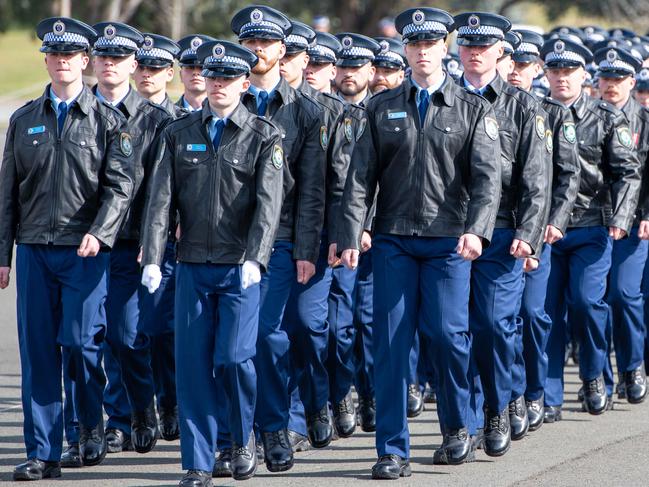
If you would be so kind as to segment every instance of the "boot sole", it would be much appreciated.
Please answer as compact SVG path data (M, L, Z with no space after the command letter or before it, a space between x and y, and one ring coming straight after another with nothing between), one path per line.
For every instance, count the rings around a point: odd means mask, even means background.
M511 446L511 444L507 445L507 447L502 450L496 451L490 450L485 444L483 447L485 454L491 457L499 457L505 455L509 450Z
M135 445L134 448L137 453L144 454L148 453L153 450L157 443L157 435L156 435L153 440L149 447L145 448L139 448Z
M409 466L401 469L398 475L392 474L387 473L379 475L372 472L372 479L377 480L396 480L402 477L410 477L412 474L411 468Z
M274 473L278 472L282 472L290 470L293 466L293 462L292 462L285 464L277 465L279 464L273 464L267 461L265 461L266 466L269 471Z

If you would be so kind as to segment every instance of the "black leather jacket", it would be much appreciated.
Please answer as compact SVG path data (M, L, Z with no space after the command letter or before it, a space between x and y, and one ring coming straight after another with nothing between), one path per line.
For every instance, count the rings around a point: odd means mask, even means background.
M285 159L284 170L284 200L281 212L280 225L276 236L277 240L290 241L294 243L293 256L295 260L307 260L316 264L319 253L320 239L324 221L325 201L326 154L328 146L328 134L320 105L310 97L290 87L285 80L281 79L270 102L268 103L267 116L279 129L281 133ZM248 92L242 96L242 103L252 114L257 114L257 107L254 93Z
M355 136L356 140L342 201L342 218L338 242L339 250L360 248L360 239L368 209L372 204L379 184L374 232L410 236L439 237L457 237L467 232L479 235L488 246L494 227L499 201L501 182L500 144L493 110L483 98L467 92L447 76L440 89L432 95L424 124L421 129L415 97L418 89L407 78L399 88L384 91L372 97L367 103L366 122L361 124Z
M148 101L131 88L126 96L117 107L126 119L126 129L131 135L133 143L133 173L135 177L131 204L118 235L118 239L131 240L139 240L146 195L147 180L150 175L155 153L154 142L162 130L171 119L169 113L161 106ZM92 90L96 93L96 87Z
M180 100L176 103L172 102L168 95L166 95L164 100L160 105L166 110L173 119L176 119L181 117L190 112L186 109L182 106L182 101Z
M61 136L58 135L57 118L50 99L48 86L42 96L16 111L11 118L0 173L0 266L10 266L14 242L32 244L79 245L86 232L92 234L105 246L112 246L129 205L133 188L132 138L125 130L123 117L115 110L97 100L86 86L69 109Z
M557 228L565 235L571 213L576 199L580 178L580 168L575 126L571 111L564 105L548 97L546 97L539 101L548 115L547 124L552 133L552 192L547 223Z
M622 111L626 116L628 120L638 159L641 166L642 178L640 193L636 211L634 224L639 224L640 220L649 220L649 171L647 171L647 159L649 156L649 110L640 105L633 97L630 97L626 104L622 107Z
M143 265L161 263L164 255L169 223L169 211L176 207L182 231L177 247L177 259L182 262L228 264L239 264L251 259L265 267L269 259L277 230L282 202L283 157L279 130L270 122L250 113L240 104L228 118L217 153L213 149L208 126L212 116L207 99L201 111L196 111L170 123L160 136L154 170L150 183L143 229Z
M633 146L633 138L625 115L610 104L600 100L592 99L584 93L570 108L575 119L581 169L580 186L568 227L607 226L615 226L629 232L633 221L639 194L641 178L639 162Z
M507 83L498 74L487 87L483 96L492 104L499 128L502 168L502 191L496 226L500 228L515 228L514 238L527 242L535 255L542 245L547 216L547 209L551 188L551 165L546 146L547 130L546 115L532 95ZM459 83L465 84L462 78Z

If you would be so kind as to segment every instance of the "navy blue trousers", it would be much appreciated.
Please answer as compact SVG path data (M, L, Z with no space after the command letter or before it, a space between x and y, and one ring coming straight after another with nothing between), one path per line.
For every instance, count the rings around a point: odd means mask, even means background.
M512 389L512 400L524 395L526 400L530 401L540 399L543 393L548 367L548 360L546 350L552 323L545 307L548 281L551 269L551 246L544 243L539 260L539 267L535 270L523 273L524 287L517 326L516 357L512 373L513 380ZM519 324L522 331L519 335Z
M74 399L79 421L89 427L94 427L102 418L102 393L105 381L101 365L102 345L106 327L104 304L106 296L106 274L110 256L102 251L97 257L79 258L76 247L18 244L16 256L17 312L18 332L22 377L22 403L24 418L24 438L28 457L49 461L59 461L62 452L63 432L63 411L61 377L63 369L76 384Z
M175 349L182 465L183 469L212 471L217 447L218 424L223 404L227 404L228 410L227 418L232 441L239 445L246 444L253 427L255 404L257 396L257 377L253 360L257 338L259 303L259 284L243 290L241 286L241 265L193 264L180 262L176 270L175 321Z
M374 363L372 339L373 321L373 298L374 290L372 269L373 265L373 250L371 249L361 254L356 272L356 281L353 300L353 312L355 333L354 348L355 387L360 397L374 398Z
M474 383L478 373L484 396L484 402L491 411L502 412L511 400L512 384L512 371L515 355L516 327L516 318L523 288L522 259L515 259L509 252L514 235L514 230L496 228L490 246L483 250L482 255L472 263L471 281L470 327L472 338L472 346L474 382L472 406L476 429L482 427L481 392L479 385Z
M603 373L608 351L608 341L606 335L609 309L604 299L608 274L611 264L612 241L605 226L570 228L564 238L552 245L551 270L547 288L546 309L552 319L552 328L546 350L548 357L548 374L544 390L546 406L559 406L563 404L564 373L565 348L567 343L566 321L570 320L573 335L579 344L579 362L580 376L582 380L593 380Z
M471 265L456 253L457 238L433 238L407 237L379 234L373 240L374 312L373 344L377 419L376 424L376 446L378 455L395 454L408 459L410 453L408 428L406 415L408 378L410 369L409 356L416 330L430 338L438 379L438 406L440 410L440 422L448 428L459 428L466 425L469 396L468 374L470 351L468 327L468 306Z

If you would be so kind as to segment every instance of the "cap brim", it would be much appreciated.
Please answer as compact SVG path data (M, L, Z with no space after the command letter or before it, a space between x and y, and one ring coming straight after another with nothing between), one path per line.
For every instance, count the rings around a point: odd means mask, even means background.
M136 51L132 49L117 47L109 47L111 48L93 49L92 52L93 56L118 57L125 57L136 54Z
M584 67L584 64L577 61L572 61L564 60L558 61L552 61L544 63L544 67L551 69L573 68Z
M239 34L239 40L254 39L263 39L283 41L286 37L277 33L269 32L258 31L254 31L250 32Z
M181 67L185 67L202 68L202 63L196 58L192 58L194 59L189 59L179 60L179 66Z
M403 43L412 43L420 41L434 41L445 38L449 34L439 33L415 33L410 35L403 38Z
M649 91L649 81L637 81L636 85L634 89L636 91Z
M372 60L367 58L346 58L342 59L338 59L337 66L344 67L360 67L372 62Z
M242 68L224 67L204 67L200 75L206 78L214 78L218 77L227 78L236 78L250 74L248 73L250 72Z
M471 46L490 46L502 40L501 38L489 36L466 36L460 37L458 36L456 40L457 45L462 46L470 47Z
M620 79L627 77L632 77L636 73L631 73L627 71L619 70L598 70L597 74L599 78Z
M157 68L163 68L168 67L172 65L173 61L164 59L143 57L139 58L135 57L139 65L148 67Z
M534 63L539 61L540 60L539 56L535 55L536 54L522 53L518 53L514 52L513 56L512 54L512 59L517 63Z
M301 52L306 52L307 48L304 46L286 44L286 54L292 55L297 54Z
M330 58L325 57L316 55L309 54L309 64L334 64L337 62L336 61Z
M376 60L372 62L373 66L398 71L404 69L403 65L396 64L395 62L382 60Z
M87 51L89 50L89 45L63 43L65 44L49 43L44 43L39 50L43 53L71 53Z

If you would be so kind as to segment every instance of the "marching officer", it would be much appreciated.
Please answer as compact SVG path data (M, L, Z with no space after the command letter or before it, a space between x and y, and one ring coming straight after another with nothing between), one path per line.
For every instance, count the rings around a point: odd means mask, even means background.
M84 465L97 465L106 455L102 408L102 396L105 380L101 365L102 342L106 333L104 306L107 291L108 249L113 245L130 200L133 187L132 141L118 112L99 102L83 84L82 74L89 61L88 52L97 34L92 27L71 18L57 17L41 21L37 28L51 82L42 96L19 109L10 120L0 177L0 288L8 287L14 240L16 244L18 331L21 361L24 434L28 460L14 468L13 480L34 480L60 476L63 422L61 391L61 368L76 385L74 400L79 420L79 453Z
M529 422L529 431L534 431L541 427L544 421L543 389L547 375L548 363L546 348L552 323L545 309L547 286L551 264L551 244L565 236L569 216L575 201L579 184L580 168L572 114L567 107L548 97L538 98L539 102L547 115L547 126L553 137L545 143L552 161L552 190L543 247L538 258L538 268L532 269L535 263L526 261L528 269L524 274L524 288L519 315L522 326L522 340L517 340L516 359L513 371L512 400L524 394ZM511 84L527 92L531 92L534 81L542 71L539 54L545 40L540 34L527 30L518 30L522 41L513 54L514 68L508 79Z
M618 386L629 403L636 404L644 401L647 393L646 375L644 368L644 306L641 287L644 267L647 259L649 234L649 208L647 198L647 180L643 173L643 182L634 221L628 238L613 242L609 279L606 299L609 305L613 339L619 380ZM598 66L599 82L602 99L623 112L627 118L638 160L644 170L649 150L649 113L631 95L635 82L634 76L641 67L641 60L625 49L617 47L607 47L594 52L594 60Z
M184 37L178 41L180 51L178 59L178 63L180 68L180 78L184 88L184 93L176 103L180 107L190 112L201 109L206 96L205 83L205 79L201 75L202 69L202 65L198 59L196 53L202 43L214 40L212 37L198 34L193 34Z
M521 42L519 35L515 32L510 30L511 31L506 32L503 41L502 39L503 55L498 59L497 66L498 73L502 78L503 80L507 81L508 77L514 69L514 62L512 56L515 50L517 49Z
M205 42L198 48L197 55L203 62L208 98L201 109L171 123L161 135L144 225L142 283L153 293L161 281L160 268L168 238L170 209L178 210L181 231L177 252L175 328L177 384L180 417L182 465L187 471L179 486L210 486L215 455L220 403L229 402L229 424L233 442L231 466L233 478L243 480L252 477L258 466L253 428L257 375L253 361L258 324L261 271L267 268L280 215L284 158L279 131L272 123L249 112L239 98L248 89L250 69L257 63L257 57L245 47L219 40Z
M176 226L172 222L164 258L161 266L162 278L160 286L153 294L143 293L139 294L140 322L141 330L149 336L151 366L158 409L160 434L165 441L172 441L178 439L179 433L175 378L174 339L174 314L175 254ZM166 91L167 83L174 77L173 63L180 50L180 46L170 39L156 34L144 34L144 42L136 54L137 67L134 76L136 87L138 94L152 102L162 106L172 118L178 118L189 111L171 101Z
M357 267L362 232L367 214L379 185L373 236L374 314L373 341L376 399L376 445L379 459L372 469L373 479L392 479L411 475L406 407L409 354L416 329L428 335L434 347L435 369L438 375L440 419L444 440L436 456L447 463L459 464L467 460L472 451L467 429L469 396L468 374L470 355L468 309L471 260L477 258L490 240L497 212L500 188L500 162L492 155L500 152L498 129L491 107L480 97L465 91L443 72L442 64L446 51L445 40L455 22L447 12L431 8L408 9L397 17L395 25L404 38L405 52L413 74L398 88L379 93L368 102L365 123L361 125L343 195L341 232L337 243L346 266Z
M173 80L174 74L173 64L180 51L179 45L174 41L158 34L144 33L144 42L136 54L137 67L133 76L138 94L152 102L162 106L173 116L182 113L178 106L174 106L167 94L167 84Z
M646 108L649 108L649 68L643 67L640 71L636 76L636 84L633 93L634 98L643 106Z
M120 372L114 375L108 372L108 389L115 391L121 387L119 383L111 385L120 375L130 408L130 419L120 430L130 436L132 446L138 453L146 453L155 446L159 432L154 403L155 390L151 365L151 347L150 330L145 329L147 318L139 298L147 292L140 284L140 267L138 261L140 246L140 229L142 222L148 180L155 155L153 143L171 116L164 108L138 95L129 82L137 67L136 53L147 44L148 50L154 49L154 39L149 36L147 40L133 27L117 22L103 22L94 26L99 35L93 46L93 65L98 81L95 91L97 98L118 108L127 120L126 125L133 138L133 159L135 178L131 205L110 255L108 294L106 301L107 332L106 341L117 363L115 368ZM105 401L110 402L111 395Z
M284 471L293 467L293 453L288 435L289 405L288 378L291 359L289 351L292 344L304 367L299 387L306 415L308 437L313 447L325 447L331 440L333 430L328 410L328 378L324 363L326 355L326 323L319 322L317 327L296 326L293 330L286 329L283 317L294 282L306 286L315 274L324 219L326 160L329 136L320 105L310 97L293 88L281 77L279 61L286 52L285 39L291 33L292 23L283 13L269 7L252 5L239 11L231 21L231 27L242 45L255 53L260 60L251 72L250 85L241 102L251 112L266 117L280 128L286 161L284 168L284 197L279 228L268 267L261 281L259 328L255 366L264 372L258 378L258 393L255 419L261 433L266 465L271 472Z
M506 83L498 73L496 63L503 55L502 42L511 26L510 21L500 15L485 13L464 13L455 17L459 54L465 70L460 82L469 90L478 92L493 105L499 128L502 169L502 193L494 234L489 248L472 263L470 320L476 376L472 409L476 417L471 429L473 435L484 424L484 450L488 456L500 456L508 451L512 439L520 439L527 431L529 422L523 396L512 401L512 367L515 359L516 319L523 280L523 258L540 255L551 181L551 169L549 165L545 116L533 96ZM484 399L484 421L481 420ZM484 388L484 398L480 386Z
M563 374L566 343L566 319L571 323L574 335L579 345L579 369L584 391L583 407L591 414L602 414L610 405L602 376L608 352L608 341L605 333L608 319L608 307L604 300L607 276L611 263L612 240L618 240L630 233L640 186L640 167L633 145L633 139L625 116L609 103L592 99L582 91L586 64L592 60L592 53L585 47L566 38L556 38L546 42L541 51L546 73L551 89L551 97L569 107L575 120L575 135L569 134L577 142L581 169L580 186L565 236L552 245L551 268L547 291L546 308L552 320L552 328L547 346L548 362L548 375L544 389L545 413L546 422L560 420L563 400ZM572 298L566 301L566 291Z

